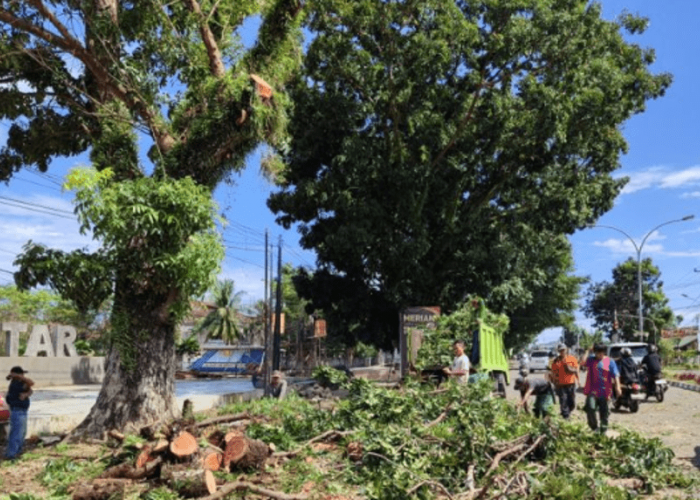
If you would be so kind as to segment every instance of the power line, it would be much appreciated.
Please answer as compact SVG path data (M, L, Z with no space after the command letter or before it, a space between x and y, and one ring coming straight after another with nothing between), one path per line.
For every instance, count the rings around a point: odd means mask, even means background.
M14 275L14 272L3 269L0 269L0 272L2 272L12 275Z
M41 173L31 169L27 169L23 170L26 171L50 182L59 186L59 187L63 187L63 183L61 182L59 177L46 173Z
M0 199L2 199L16 203L29 206L31 207L35 207L57 212L57 213L61 213L71 215L73 215L73 212L58 209L44 205L37 204L3 196L0 195Z
M229 258L231 258L240 261L259 268L264 269L264 266L261 265L248 260L237 257L230 255L226 256Z
M75 218L48 211L32 208L20 205L5 201L0 201L0 205L1 204L29 211L51 216L63 218L71 220L75 220Z
M36 185L42 187L46 189L52 190L60 193L62 190L55 187L33 181L15 176L11 179L14 181L19 181Z

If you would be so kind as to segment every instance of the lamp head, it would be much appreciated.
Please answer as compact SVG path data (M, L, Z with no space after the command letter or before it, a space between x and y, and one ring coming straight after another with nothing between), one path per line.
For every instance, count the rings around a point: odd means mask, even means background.
M693 214L685 216L680 220L685 221L686 221L694 219L694 215Z

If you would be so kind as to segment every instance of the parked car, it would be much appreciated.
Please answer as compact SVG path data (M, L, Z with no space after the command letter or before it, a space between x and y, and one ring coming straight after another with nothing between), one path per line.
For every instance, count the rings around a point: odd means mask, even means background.
M648 344L641 342L623 342L621 343L614 343L609 345L608 348L607 355L611 358L617 361L621 358L621 350L626 347L630 349L632 354L632 357L637 365L639 365L644 357L649 353Z
M550 359L550 351L546 350L533 350L530 354L529 370L531 374L533 372L536 370L545 370L548 368Z
M10 416L10 409L9 407L4 400L4 399L0 394L0 425L9 422Z

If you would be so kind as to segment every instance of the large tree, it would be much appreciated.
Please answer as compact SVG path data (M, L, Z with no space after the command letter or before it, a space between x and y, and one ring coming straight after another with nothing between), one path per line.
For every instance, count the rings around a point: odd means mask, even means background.
M175 327L186 312L190 297L204 292L223 252L212 219L215 209L210 192L225 178L243 167L246 156L263 141L278 147L284 139L287 99L283 91L284 83L297 68L300 60L299 31L301 4L299 0L124 0L25 0L1 0L0 11L0 118L12 121L6 145L0 150L0 179L7 180L22 167L33 166L44 172L54 159L88 151L94 171L75 171L68 182L76 191L76 210L85 231L90 231L104 243L101 253L74 260L73 271L65 275L65 263L76 257L29 244L15 280L24 287L48 283L72 299L71 293L100 298L113 290L112 333L103 386L96 403L77 431L99 436L108 428L128 429L177 415L174 394ZM256 16L263 16L254 46L247 50L240 38L241 23Z
M586 316L594 320L594 326L611 335L618 332L623 340L641 340L638 334L639 301L638 288L638 267L636 259L630 258L615 267L612 271L612 282L605 281L591 284L586 292L586 300L583 310ZM664 292L659 268L653 264L650 258L641 260L642 292L642 309L643 323L647 338L659 338L658 333L664 328L669 328L675 325L676 321L673 311L668 305L669 301Z
M314 35L305 60L304 75L292 92L296 103L291 123L292 139L282 190L268 201L284 226L300 223L303 247L317 250L319 268L299 289L314 305L336 314L348 337L359 331L377 340L376 331L395 331L399 307L440 305L449 312L470 292L486 298L490 308L513 315L513 329L529 336L544 327L562 324L560 314L572 311L580 280L572 276L570 249L565 236L609 210L626 180L612 177L627 146L620 129L625 120L644 109L646 101L662 95L672 78L649 73L654 53L626 41L622 34L643 32L646 20L626 14L615 22L602 20L600 5L584 0L415 0L380 2L345 0L315 0L309 26Z

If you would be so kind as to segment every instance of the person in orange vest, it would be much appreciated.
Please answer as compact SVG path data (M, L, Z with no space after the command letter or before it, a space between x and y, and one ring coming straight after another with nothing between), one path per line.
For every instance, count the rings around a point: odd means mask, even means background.
M558 355L553 361L551 365L551 375L554 386L560 402L560 411L563 418L568 419L572 410L575 409L575 391L579 378L578 372L579 366L577 359L573 356L568 354L568 349L566 345L562 343L557 346Z

